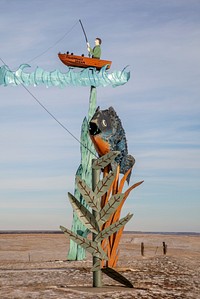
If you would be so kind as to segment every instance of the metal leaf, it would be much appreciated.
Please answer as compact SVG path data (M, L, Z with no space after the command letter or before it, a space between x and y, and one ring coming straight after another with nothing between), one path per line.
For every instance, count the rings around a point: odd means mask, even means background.
M119 151L110 151L109 153L101 157L94 161L92 166L94 170L95 169L102 169L104 168L112 162L120 153Z
M87 229L83 232L82 236L86 238L90 233L91 233L89 229Z
M88 187L86 183L78 176L76 176L76 183L79 190L85 200L90 207L94 210L98 212L99 210L99 203L98 205L96 195L92 190L92 189Z
M96 217L96 221L97 221L99 226L100 226L107 221L121 203L124 197L124 194L122 193L120 194L116 194L111 197L108 202Z
M99 228L94 216L90 213L87 208L82 205L71 193L68 193L68 196L74 210L79 218L83 223L90 231L95 233L98 234L99 230Z
M96 271L101 270L101 262L99 259L93 266L91 269L92 271Z
M104 250L103 250L100 242L96 242L96 240L93 242L96 244L98 244L98 250L97 254L94 255L97 256L102 260L108 260L108 257Z
M95 188L94 193L97 198L101 197L102 196L108 191L114 180L116 175L116 170L115 172L111 172L100 181L98 183L96 187Z
M118 221L114 223L108 227L106 228L97 235L95 239L96 242L99 242L108 237L117 231L122 227L132 218L133 214L128 214L127 216Z
M144 182L144 180L139 182L138 182L133 185L129 188L128 189L127 191L126 189L125 196L128 197L129 193L135 188Z
M60 226L60 228L63 232L63 233L67 235L75 242L93 255L98 255L100 259L105 259L107 260L108 258L106 254L103 250L99 245L98 243L87 239L74 233L66 228L62 226Z
M126 278L118 272L112 268L108 267L106 267L101 269L103 273L110 277L111 278L128 287L133 288L133 284Z

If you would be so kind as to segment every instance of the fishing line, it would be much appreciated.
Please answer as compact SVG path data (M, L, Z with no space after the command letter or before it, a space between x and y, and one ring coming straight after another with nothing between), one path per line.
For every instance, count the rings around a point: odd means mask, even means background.
M92 154L96 157L98 158L98 156L94 153L85 145L72 133L53 115L33 94L23 83L19 81L15 74L14 75L16 80L20 82L23 87L34 99L52 118L65 130L81 145L85 148ZM0 59L5 66L6 64L2 59L1 57Z
M40 54L36 56L27 62L28 63L32 62L33 61L37 58L41 56L47 52L62 40L68 35L79 22L78 20L65 34L52 45L49 47L44 51Z

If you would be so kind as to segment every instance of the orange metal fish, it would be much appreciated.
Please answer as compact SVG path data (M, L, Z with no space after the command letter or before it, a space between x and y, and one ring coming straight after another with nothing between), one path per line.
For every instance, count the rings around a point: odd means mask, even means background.
M122 124L113 107L109 107L107 110L102 110L98 107L96 111L89 124L89 133L92 141L99 156L103 156L110 151L119 151L120 153L118 157L117 156L116 161L120 166L120 173L124 174L134 165L135 161L134 157L128 154L127 142L126 141L125 132L122 126ZM127 182L129 183L131 172L127 178Z

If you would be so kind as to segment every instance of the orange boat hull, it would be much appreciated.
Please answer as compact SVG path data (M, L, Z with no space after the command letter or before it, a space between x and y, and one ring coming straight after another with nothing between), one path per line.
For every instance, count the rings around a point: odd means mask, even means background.
M83 56L79 56L71 54L63 54L59 53L58 56L61 61L66 65L70 67L74 67L83 68L93 67L99 70L100 69L104 66L107 65L107 69L109 69L112 63L111 61L98 59L94 58L85 57Z

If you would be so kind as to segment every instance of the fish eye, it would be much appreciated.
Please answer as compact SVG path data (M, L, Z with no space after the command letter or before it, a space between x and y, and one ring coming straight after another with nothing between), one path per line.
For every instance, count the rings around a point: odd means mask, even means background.
M105 127L107 127L107 123L105 119L102 120L102 125Z

